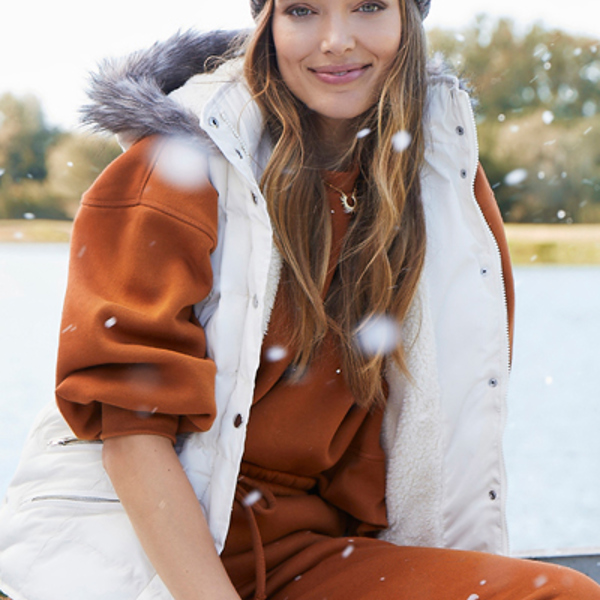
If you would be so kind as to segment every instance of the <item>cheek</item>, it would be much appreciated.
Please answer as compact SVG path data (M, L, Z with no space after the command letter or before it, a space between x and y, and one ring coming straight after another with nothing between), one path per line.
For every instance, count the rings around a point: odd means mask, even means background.
M277 60L283 62L290 62L295 60L300 53L300 49L302 42L302 37L299 35L298 28L291 24L288 19L274 15L272 22L272 34Z
M278 26L274 21L272 30L275 48L277 65L282 78L287 87L295 93L298 86L298 82L301 77L302 60L306 55L306 42L294 27Z
M397 54L400 47L401 39L401 24L399 15L391 18L386 27L379 30L376 35L371 36L372 46L373 52L377 54L384 65L390 66Z
M290 36L286 33L286 28L278 24L274 18L272 30L277 65L282 76L285 81L285 71L287 71L287 64L293 61L293 44L289 44Z

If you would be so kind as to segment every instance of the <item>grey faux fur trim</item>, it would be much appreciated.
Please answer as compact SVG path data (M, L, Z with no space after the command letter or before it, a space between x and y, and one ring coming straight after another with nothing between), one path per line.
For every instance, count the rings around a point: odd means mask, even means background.
M237 55L244 38L248 35L248 31L217 31L201 34L195 31L179 32L164 42L157 42L148 49L139 51L121 59L109 59L101 63L97 72L91 74L88 95L91 102L81 108L81 122L95 131L126 135L127 139L140 139L152 134L191 136L207 139L198 122L198 117L175 102L167 94L183 85L193 75L214 70L224 56ZM442 58L437 56L428 64L428 74L432 82L443 80L456 81Z
M168 93L184 84L193 75L211 70L218 64L218 60L232 48L241 33L220 31L202 34L192 31L180 32L163 42L158 42L148 49L136 52L123 59L108 59L101 63L97 72L91 74L88 95L91 102L81 108L81 122L96 132L124 133L136 140L152 134L204 136L196 116L168 97Z

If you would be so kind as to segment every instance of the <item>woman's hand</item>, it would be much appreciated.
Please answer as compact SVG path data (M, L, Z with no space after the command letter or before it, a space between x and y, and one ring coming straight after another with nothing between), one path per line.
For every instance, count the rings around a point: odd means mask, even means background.
M105 440L103 451L104 466L125 509L147 555L163 581L176 600L241 600L230 581L215 548L213 540L199 503L169 439L160 435L139 435L128 435Z

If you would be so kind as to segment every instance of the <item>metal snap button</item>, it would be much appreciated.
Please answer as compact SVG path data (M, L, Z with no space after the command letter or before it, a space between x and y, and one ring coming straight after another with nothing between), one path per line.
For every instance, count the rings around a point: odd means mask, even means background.
M461 136L465 134L465 130L464 127L463 127L459 125L459 126L456 127L456 133Z
M468 174L466 169L462 169L460 172L460 174L461 178L466 179Z
M243 421L242 415L238 413L235 417L233 423L235 428L239 428L242 425Z
M215 128L218 128L219 126L219 121L213 116L208 119L209 125Z
M497 387L499 383L497 378L490 378L488 382L488 385L493 388Z

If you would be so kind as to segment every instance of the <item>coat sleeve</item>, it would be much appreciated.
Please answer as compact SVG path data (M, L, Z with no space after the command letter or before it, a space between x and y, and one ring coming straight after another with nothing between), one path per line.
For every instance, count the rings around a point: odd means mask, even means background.
M76 435L83 439L104 439L118 435L148 433L163 435L173 440L179 432L208 430L215 416L214 386L215 364L207 357L204 332L195 318L192 306L207 297L212 285L211 254L217 242L217 193L207 181L191 190L167 183L160 174L160 166L165 160L165 140L148 138L136 144L109 166L83 198L74 226L71 248L68 283L62 319L58 356L56 397L59 408Z
M500 250L505 290L506 303L508 315L509 335L511 354L513 345L514 329L515 295L513 273L508 244L500 211L492 189L481 164L479 163L475 183L475 194L477 201L494 236Z

